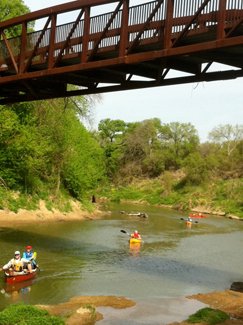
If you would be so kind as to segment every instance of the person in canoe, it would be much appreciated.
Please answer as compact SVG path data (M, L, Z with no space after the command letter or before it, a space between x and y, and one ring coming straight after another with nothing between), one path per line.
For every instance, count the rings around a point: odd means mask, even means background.
M31 262L32 268L33 269L37 268L38 267L37 264L36 260L37 254L38 253L34 252L33 253L32 246L29 245L25 247L25 252L23 254L22 258L27 260Z
M137 239L141 240L142 239L140 233L136 230L131 234L131 238Z
M25 270L29 273L32 273L32 269L31 262L26 259L23 258L22 259L19 251L15 251L14 256L9 262L2 267L3 272L4 271L8 271L14 275L16 275L21 272Z

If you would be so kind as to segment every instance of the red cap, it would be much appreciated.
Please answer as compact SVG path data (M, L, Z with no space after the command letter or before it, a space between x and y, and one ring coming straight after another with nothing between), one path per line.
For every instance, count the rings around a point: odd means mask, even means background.
M26 246L26 249L30 249L31 251L32 247L33 246Z

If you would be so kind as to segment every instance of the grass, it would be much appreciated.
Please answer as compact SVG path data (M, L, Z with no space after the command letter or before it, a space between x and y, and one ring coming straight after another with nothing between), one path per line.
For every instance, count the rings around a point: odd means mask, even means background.
M211 325L218 324L223 322L229 319L229 315L222 311L221 310L213 309L212 309L208 307L201 309L194 314L188 317L187 322L192 323L205 323Z
M3 325L39 325L65 325L64 321L60 318L55 316L51 316L47 311L41 310L33 306L21 304L15 304L7 307L7 308L0 312L0 324Z
M223 211L227 214L233 214L240 217L243 217L243 179L231 180L216 180L196 186L183 184L179 179L171 181L170 186L167 186L162 178L155 179L141 179L133 181L133 183L126 186L120 186L103 189L100 195L104 196L114 202L118 203L122 200L126 200L146 202L152 205L169 205L176 209L187 211L199 206L209 209L212 211Z

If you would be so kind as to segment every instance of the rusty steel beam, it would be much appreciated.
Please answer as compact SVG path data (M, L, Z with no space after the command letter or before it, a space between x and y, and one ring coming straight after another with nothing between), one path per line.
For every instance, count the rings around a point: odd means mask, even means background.
M105 37L108 30L117 14L123 3L123 0L120 0L115 10L112 14L104 29L99 38L94 45L94 47L91 53L88 58L88 61L91 61L95 54L97 53L98 47L103 38Z
M148 62L155 59L173 57L184 55L195 54L200 53L207 52L211 50L216 50L222 48L226 48L239 45L243 45L243 35L231 38L227 38L219 40L216 40L199 44L195 44L177 47L155 51L150 51L143 53L134 53L127 56L120 57L109 59L76 64L69 66L60 67L52 68L40 71L31 71L25 74L14 75L2 77L0 77L0 84L4 84L14 82L18 80L29 79L47 76L63 74L64 73L73 72L79 70L88 70L114 66L122 64L130 64L148 61Z
M1 22L1 29L5 29L15 25L22 24L23 20L25 22L35 21L34 20L45 18L46 16L50 16L54 14L58 15L64 13L77 10L84 7L92 7L111 3L118 2L118 0L77 0L75 1L58 5L43 9L33 12L17 17Z
M74 94L81 94L160 86L191 82L203 80L208 81L220 78L224 79L242 76L243 36L243 10L239 0L231 1L228 9L228 0L220 0L216 3L212 0L202 0L198 8L192 0L185 5L185 1L181 0L181 8L178 8L178 0L158 0L131 7L129 0L80 0L41 10L0 24L0 35L2 35L2 47L6 53L0 57L0 103L14 101L19 101L70 96ZM57 26L58 14L79 9L79 14L74 22L68 24ZM44 29L35 33L27 34L27 22L40 18L47 18ZM92 17L91 12L92 7L109 3L117 3L113 12ZM20 37L7 40L4 30L16 25L22 25L22 31ZM229 66L228 71L209 73L209 68L215 62L222 63ZM171 69L191 74L192 76L168 78L168 73ZM67 91L68 83L84 88L73 92ZM133 80L140 76L145 77L144 81ZM232 66L237 69L231 71Z
M136 36L132 43L128 48L127 50L127 54L131 53L135 47L136 47L139 42L139 40L142 35L146 30L148 26L151 21L151 20L154 16L160 7L164 2L164 0L158 0L156 5L155 7L143 25L142 25L140 30Z
M147 88L177 85L182 84L203 82L210 82L214 81L234 79L239 77L243 77L243 69L235 71L235 70L215 72L211 72L206 74L202 74L193 76L180 77L167 79L161 79L161 82L156 81L152 81L148 82L140 81L130 82L119 85L104 87L89 89L81 89L62 93L50 94L43 95L41 98L34 98L28 95L21 95L21 102L26 102L36 100L59 98L76 96L93 94L97 94L120 91L140 89ZM10 97L12 98L0 99L0 105L10 104L14 103L19 100L19 97Z
M31 54L28 59L26 64L22 72L26 72L30 66L33 58L34 58L35 55L43 37L46 32L49 25L51 21L51 17L48 17L48 18L42 31L41 32L40 36L39 36L37 41Z
M184 28L182 32L179 35L173 42L172 46L175 47L181 40L185 35L188 31L189 28L198 17L202 11L211 0L205 0L201 5L197 11L191 19Z

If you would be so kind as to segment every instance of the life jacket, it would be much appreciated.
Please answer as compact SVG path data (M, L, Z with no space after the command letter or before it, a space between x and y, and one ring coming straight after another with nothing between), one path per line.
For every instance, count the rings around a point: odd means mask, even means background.
M33 257L34 253L31 251L29 252L24 252L23 257L27 259L31 259Z
M23 269L23 262L19 259L20 260L13 259L12 262L12 266L15 272L21 272Z

